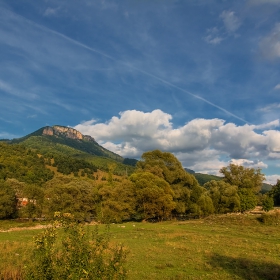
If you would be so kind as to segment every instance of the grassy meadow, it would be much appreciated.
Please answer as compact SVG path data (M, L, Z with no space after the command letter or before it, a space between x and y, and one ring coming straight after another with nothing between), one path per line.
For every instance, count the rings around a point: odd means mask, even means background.
M157 223L127 223L110 225L111 241L115 243L122 243L127 248L128 252L126 267L128 271L128 278L133 280L142 279L217 279L225 280L230 279L280 279L280 225L263 225L257 219L257 215L224 215L220 216L213 216L203 219L184 221L173 221ZM0 279L19 279L20 271L29 260L33 246L33 236L39 233L42 229L36 229L34 223L20 223L5 221L0 221ZM101 231L105 226L99 225ZM22 227L27 225L29 229ZM93 225L88 228L94 229Z

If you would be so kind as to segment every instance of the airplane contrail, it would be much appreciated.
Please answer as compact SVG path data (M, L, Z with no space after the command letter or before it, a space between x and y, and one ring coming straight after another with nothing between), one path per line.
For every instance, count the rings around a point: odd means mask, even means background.
M198 99L214 107L235 118L245 123L250 124L249 122L225 109L202 97L193 93L174 84L151 73L133 66L123 61L117 59L105 53L88 46L59 32L58 32L47 27L41 25L22 16L14 13L15 12L7 11L18 17L22 18L26 21L30 23L43 30L47 31L56 35L76 45L107 58L118 63L122 64L143 74L159 81L163 83L179 90L188 94L194 98Z

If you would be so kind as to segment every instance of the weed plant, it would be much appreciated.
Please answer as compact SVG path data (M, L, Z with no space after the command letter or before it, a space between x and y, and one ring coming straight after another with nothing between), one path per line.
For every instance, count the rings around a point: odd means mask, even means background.
M103 234L99 234L97 226L93 232L86 231L85 226L77 223L71 214L64 214L56 213L56 221L40 235L36 236L35 241L36 246L33 252L32 259L35 260L26 267L24 280L41 280L86 279L119 279L121 280L126 278L126 271L124 267L126 252L123 246L119 246L111 247L109 241L109 234L108 230Z

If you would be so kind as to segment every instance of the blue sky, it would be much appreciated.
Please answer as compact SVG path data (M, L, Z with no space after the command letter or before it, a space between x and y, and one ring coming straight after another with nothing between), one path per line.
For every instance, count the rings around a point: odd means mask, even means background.
M126 157L139 158L143 152L156 148L174 153L185 166L201 173L218 174L220 168L231 163L242 164L247 167L261 168L268 181L274 184L280 175L280 0L245 0L241 1L213 0L202 1L198 0L181 1L171 0L141 0L112 1L70 0L66 1L54 0L39 1L29 0L0 0L0 138L14 138L23 136L47 125L61 125L70 126L92 136L103 146Z

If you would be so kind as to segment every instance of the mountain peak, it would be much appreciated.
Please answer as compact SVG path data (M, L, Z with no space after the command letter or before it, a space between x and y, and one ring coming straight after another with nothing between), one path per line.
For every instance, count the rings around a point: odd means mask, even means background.
M95 141L93 137L86 135L84 135L75 129L70 127L55 125L53 126L48 126L43 129L42 135L57 136L64 136L64 137L76 140L80 140Z
M11 140L10 142L11 144L22 143L30 148L33 148L38 150L51 151L49 150L57 151L60 153L64 151L66 154L70 151L67 150L67 146L79 151L86 153L90 155L98 156L108 158L115 160L119 162L123 162L124 158L117 154L108 150L97 143L93 137L85 135L73 128L65 126L57 125L51 126L45 126L30 134L20 138Z

